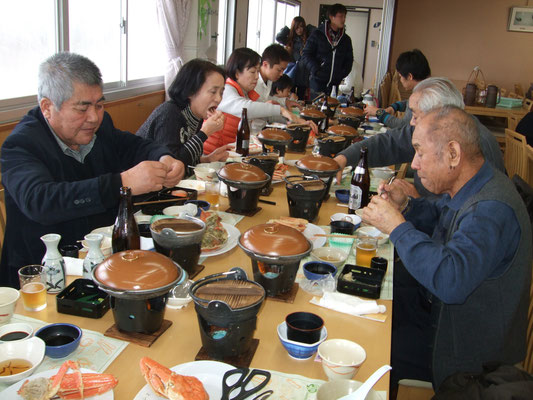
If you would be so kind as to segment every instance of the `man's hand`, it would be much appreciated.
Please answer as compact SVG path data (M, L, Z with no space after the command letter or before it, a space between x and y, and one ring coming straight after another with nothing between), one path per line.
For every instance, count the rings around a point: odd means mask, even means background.
M144 161L121 173L122 185L131 188L132 195L137 195L147 193L153 191L161 190L166 179L168 167L163 163L156 161Z
M368 105L364 108L364 114L370 116L375 116L377 111L378 109L379 111L379 107Z
M214 150L213 152L208 155L204 155L199 159L202 163L206 162L225 161L226 161L229 155L228 151L233 147L228 144Z
M215 132L219 131L223 128L225 119L225 115L220 111L214 111L216 112L209 116L207 120L204 120L201 129L208 137Z
M380 197L386 200L393 206L401 212L401 208L405 205L408 197L408 195L404 190L404 186L401 179L393 180L392 184L387 184L386 181L382 181L378 186L377 192L378 192Z
M171 187L176 186L181 179L183 179L185 172L185 166L183 162L172 157L168 155L160 157L160 162L167 167L167 173L163 185L166 187Z
M379 196L373 196L367 207L363 208L362 220L366 223L370 224L374 226L384 233L389 234L398 226L405 221L403 215L397 210L396 206L392 204L387 200Z
M347 164L347 160L345 156L340 154L335 157L334 156L334 161L335 161L339 164L340 168L341 169L337 172L336 177L337 184L341 184L342 177L342 173Z
M421 196L420 195L413 184L403 179L398 179L393 182L396 186L402 190L405 195L413 198L417 198Z

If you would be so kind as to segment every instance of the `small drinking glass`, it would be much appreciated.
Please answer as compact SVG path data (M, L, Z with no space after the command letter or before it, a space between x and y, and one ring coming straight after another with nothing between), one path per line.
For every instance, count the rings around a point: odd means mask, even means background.
M377 238L365 235L360 235L356 240L356 265L367 267L370 267L372 258L376 256L378 239Z
M205 199L211 204L211 208L218 210L219 206L220 186L220 182L212 182L206 181L205 184Z
M22 297L25 309L29 311L39 311L47 307L46 294L46 268L41 265L28 265L19 269L18 273L19 277L21 292Z

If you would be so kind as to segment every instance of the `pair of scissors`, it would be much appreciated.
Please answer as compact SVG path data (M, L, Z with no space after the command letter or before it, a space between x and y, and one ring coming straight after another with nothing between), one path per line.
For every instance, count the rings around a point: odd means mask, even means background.
M250 370L247 368L239 368L230 370L225 373L222 381L223 389L221 400L244 400L253 394L258 392L266 386L270 380L271 376L270 372L257 369ZM247 388L248 385L255 376L262 376L264 377L263 381L256 386ZM266 399L273 391L268 391L259 395L254 399ZM238 375L237 381L231 384L227 383L233 380L230 377ZM230 397L231 393L238 391L236 396Z

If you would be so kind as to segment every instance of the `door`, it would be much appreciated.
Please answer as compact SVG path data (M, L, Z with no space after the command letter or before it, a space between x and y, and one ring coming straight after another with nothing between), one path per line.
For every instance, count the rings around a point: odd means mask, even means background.
M197 57L205 59L217 64L217 50L218 28L219 0L198 0L198 28Z

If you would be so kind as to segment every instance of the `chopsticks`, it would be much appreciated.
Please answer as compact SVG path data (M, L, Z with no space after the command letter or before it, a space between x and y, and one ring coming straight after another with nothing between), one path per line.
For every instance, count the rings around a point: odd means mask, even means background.
M186 200L185 196L184 198L168 199L159 200L149 201L135 203L132 205L137 206L144 205L161 203L174 202L182 200Z
M271 201L267 200L264 200L260 198L259 197L258 202L259 202L272 205L276 205L276 202Z
M354 239L362 237L360 236L355 235L337 234L315 234L314 237L327 237L346 238L352 238Z

